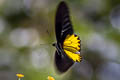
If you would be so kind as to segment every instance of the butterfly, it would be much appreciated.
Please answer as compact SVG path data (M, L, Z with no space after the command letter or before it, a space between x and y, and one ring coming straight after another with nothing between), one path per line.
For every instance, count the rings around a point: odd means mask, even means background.
M69 14L69 11L67 5L64 1L63 1L59 3L56 13L55 22L55 28L56 38L57 42L52 45L56 47L55 56L55 65L58 71L62 73L67 71L75 62L81 62L82 56L81 58L80 52L81 48L80 45L81 47L80 43L81 41L79 37L75 34L74 33L71 22Z

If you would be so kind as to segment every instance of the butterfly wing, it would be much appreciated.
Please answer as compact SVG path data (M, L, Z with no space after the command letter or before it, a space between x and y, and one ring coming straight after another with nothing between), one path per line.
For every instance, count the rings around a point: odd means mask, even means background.
M67 71L73 64L74 62L72 60L67 57L63 57L57 53L57 50L55 53L55 64L58 71L62 73Z
M57 42L63 43L63 42L65 38L68 34L73 34L72 24L71 23L69 15L69 11L67 6L65 2L63 0L58 6L58 8L56 14L55 25L55 29Z
M62 44L60 45L62 46L65 39L68 34L71 35L73 34L73 30L69 15L69 11L67 6L65 2L63 0L58 6L58 8L56 14L55 28L57 43L58 43ZM63 56L56 51L55 54L55 64L58 71L62 73L65 72L73 65L74 61L71 59L67 57L69 56ZM66 54L64 52L61 54Z

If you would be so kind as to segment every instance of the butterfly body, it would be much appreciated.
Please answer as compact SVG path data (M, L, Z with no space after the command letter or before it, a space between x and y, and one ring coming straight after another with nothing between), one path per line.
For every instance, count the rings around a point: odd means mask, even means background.
M74 34L74 33L70 19L69 14L68 8L65 2L63 0L58 6L57 13L56 11L55 27L56 37L57 43L55 43L52 45L56 47L55 58L55 64L58 71L62 73L62 72L66 72L74 63L75 62L79 62L81 61L80 50L80 40L78 36Z

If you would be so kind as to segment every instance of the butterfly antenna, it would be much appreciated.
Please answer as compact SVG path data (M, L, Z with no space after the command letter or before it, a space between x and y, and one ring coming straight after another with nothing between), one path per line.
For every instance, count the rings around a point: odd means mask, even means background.
M52 37L49 31L48 30L46 31L47 33L50 37L51 38Z
M49 45L53 43L44 43L46 44L41 43L40 45Z

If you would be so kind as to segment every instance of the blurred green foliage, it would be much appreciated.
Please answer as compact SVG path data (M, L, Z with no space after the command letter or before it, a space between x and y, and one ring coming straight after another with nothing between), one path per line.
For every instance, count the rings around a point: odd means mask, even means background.
M48 75L49 76L53 76L56 80L119 80L120 76L120 72L116 72L119 70L120 64L119 66L120 60L120 25L116 27L114 27L111 18L112 12L115 8L120 6L120 1L118 0L64 0L67 2L70 12L71 19L75 33L80 36L82 50L81 48L81 53L83 57L83 61L81 63L77 63L67 72L63 74L58 74L54 65L54 55L55 49L56 48L52 47L52 43L55 42L55 36L54 27L55 23L54 23L57 6L60 2L62 0L1 0L0 3L0 79L5 80L17 80L16 73L22 73L26 76L22 79L25 80L47 80ZM115 15L119 18L120 15ZM107 67L107 66L109 62L109 67ZM104 71L108 69L108 72ZM111 64L113 67L113 68L111 68ZM112 64L113 62L115 64L113 65ZM114 70L114 66L116 69ZM115 76L112 74L116 74ZM117 11L120 11L120 7L119 10Z

